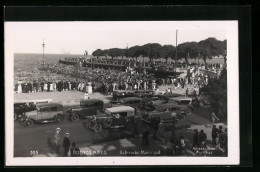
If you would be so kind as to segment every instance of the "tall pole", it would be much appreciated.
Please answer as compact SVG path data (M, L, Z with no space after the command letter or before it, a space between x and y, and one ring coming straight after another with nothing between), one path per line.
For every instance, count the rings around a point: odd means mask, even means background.
M44 39L43 40L43 45L42 43L43 51L43 67L44 65L44 50L45 46Z
M176 51L175 58L175 71L176 73L177 63L177 46L178 46L177 42L178 30L176 30L176 49L175 53Z

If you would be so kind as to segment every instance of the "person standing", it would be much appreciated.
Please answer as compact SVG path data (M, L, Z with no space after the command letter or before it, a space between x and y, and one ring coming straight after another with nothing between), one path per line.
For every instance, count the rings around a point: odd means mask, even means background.
M60 128L56 128L54 136L54 145L56 153L59 153L59 149L60 145L59 146L60 142L59 144L60 140L60 133L61 129Z
M220 119L214 114L216 113L212 112L211 115L212 124L215 124L215 121Z
M202 147L206 147L206 141L207 137L205 133L204 134L204 130L201 130L199 134L199 143Z
M149 135L150 133L148 125L147 127L143 129L143 134L142 143L142 147L143 145L146 149L147 146L149 146Z
M216 138L218 134L218 128L217 130L216 125L213 125L212 132L211 131L212 139L213 144L216 144Z
M164 134L165 130L164 125L164 120L161 120L158 126L158 130L155 136L157 138L162 139L160 140L164 141Z
M70 145L70 139L69 138L70 134L68 133L66 133L64 139L63 140L63 144L64 152L63 156L66 156L64 157L68 156L69 149Z
M199 145L199 133L197 129L194 130L193 143L193 147L198 147Z

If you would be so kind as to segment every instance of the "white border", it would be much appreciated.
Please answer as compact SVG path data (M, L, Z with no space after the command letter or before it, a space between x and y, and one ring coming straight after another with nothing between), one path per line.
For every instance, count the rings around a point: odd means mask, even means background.
M160 29L175 28L179 30L185 29L190 30L215 30L222 29L226 30L227 38L227 44L228 92L228 157L80 157L76 158L50 157L28 158L14 158L13 155L14 136L13 113L13 66L13 52L14 54L13 40L8 39L7 30L8 23L15 23L13 22L6 22L5 25L5 111L6 109L5 118L5 139L6 161L6 166L43 166L48 165L52 166L83 165L112 165L110 166L119 165L141 165L139 166L148 165L236 165L240 163L239 127L239 89L238 48L238 21L148 21L141 21L137 22L113 22L113 24L110 22L85 22L93 25L94 28L99 25L104 27L99 27L97 28L108 29L146 29L148 28L156 30ZM130 24L126 27L125 23ZM26 22L30 24L34 22Z

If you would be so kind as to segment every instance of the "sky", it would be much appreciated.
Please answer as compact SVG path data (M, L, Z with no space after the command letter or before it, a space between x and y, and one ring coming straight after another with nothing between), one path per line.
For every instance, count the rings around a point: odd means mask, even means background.
M5 22L5 48L9 48L15 53L42 53L43 51L42 44L44 39L45 45L44 53L49 54L84 54L85 50L90 54L97 49L124 48L138 45L142 45L148 43L158 43L162 45L170 44L175 46L176 42L176 30L178 30L178 44L185 42L189 42L194 41L198 42L209 37L214 37L217 39L222 41L227 39L226 30L226 23L223 21L208 22L184 21L179 22L169 21L143 21L139 22Z

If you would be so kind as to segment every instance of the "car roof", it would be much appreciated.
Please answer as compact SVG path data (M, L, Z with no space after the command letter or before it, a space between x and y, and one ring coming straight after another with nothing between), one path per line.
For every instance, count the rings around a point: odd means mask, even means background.
M37 104L36 106L40 108L45 107L58 106L64 106L62 104L53 102L51 103L45 103Z
M156 108L166 108L179 107L179 105L171 103L167 103L158 105L157 106Z
M85 103L98 102L104 102L102 100L98 99L89 99L85 100L81 100L80 103L83 103L81 102Z
M137 97L125 97L127 98L122 98L122 100L130 101L133 100L143 100L141 98Z
M184 97L184 94L178 93L166 93L168 94L163 94L163 96L169 97L176 96L180 97L180 96Z
M179 96L181 97L174 97L170 99L177 100L187 100L191 101L193 99L189 97Z
M112 92L119 92L120 93L125 92L129 92L134 93L134 91L132 90L115 90Z
M43 102L48 102L46 101L50 102L53 100L51 99L39 99L37 100L14 100L14 104L19 103L19 104L22 103L29 103L34 102L38 103Z
M109 111L112 113L126 111L135 111L135 109L129 106L120 106L116 107L113 107L105 109Z

